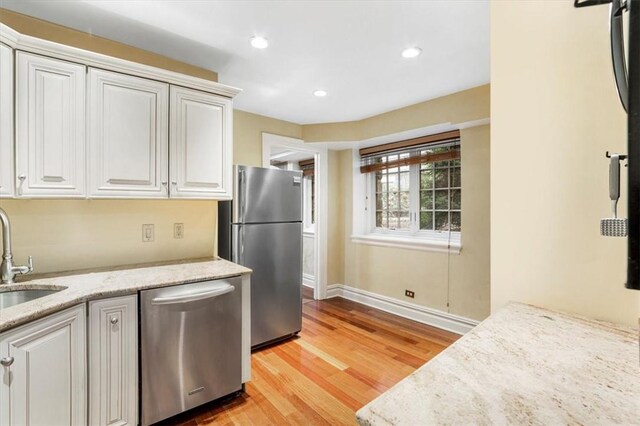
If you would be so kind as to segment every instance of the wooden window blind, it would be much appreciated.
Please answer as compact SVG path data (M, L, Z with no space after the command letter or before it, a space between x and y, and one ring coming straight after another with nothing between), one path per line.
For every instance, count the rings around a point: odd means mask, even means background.
M420 137L376 146L360 149L361 162L360 169L361 173L369 173L402 166L460 159L460 130L456 130L438 134Z

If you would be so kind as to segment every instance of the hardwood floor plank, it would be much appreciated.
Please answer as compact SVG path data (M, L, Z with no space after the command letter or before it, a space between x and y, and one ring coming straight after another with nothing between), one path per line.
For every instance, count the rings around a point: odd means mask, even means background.
M303 327L298 337L252 353L252 378L242 395L232 400L207 404L163 422L167 424L187 426L216 425L355 425L355 411L391 387L458 339L458 335L403 318L341 298L334 298L325 301L305 300L303 307Z
M339 370L344 370L349 367L325 352L302 339L297 339L293 341L307 351L317 356L335 367Z

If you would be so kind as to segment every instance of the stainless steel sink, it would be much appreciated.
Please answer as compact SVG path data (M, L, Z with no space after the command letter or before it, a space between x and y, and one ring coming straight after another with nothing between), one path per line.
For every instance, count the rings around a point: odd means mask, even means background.
M34 289L12 290L0 292L0 309L4 309L9 307L53 294L54 294L64 289L59 288L55 289Z

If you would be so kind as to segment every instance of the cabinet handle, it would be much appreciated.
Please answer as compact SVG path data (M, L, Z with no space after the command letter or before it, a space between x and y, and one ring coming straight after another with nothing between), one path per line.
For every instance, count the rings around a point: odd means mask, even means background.
M23 184L26 179L26 175L24 174L20 174L18 177L19 182L18 187L18 195L23 195Z
M177 181L172 181L172 185L177 185Z
M10 357L4 357L0 359L0 364L5 367L8 367L12 365L14 361L14 357L8 356Z
M160 183L164 186L168 185L167 184L167 181L163 181Z
M111 317L110 322L112 325L116 325L119 321L117 317Z

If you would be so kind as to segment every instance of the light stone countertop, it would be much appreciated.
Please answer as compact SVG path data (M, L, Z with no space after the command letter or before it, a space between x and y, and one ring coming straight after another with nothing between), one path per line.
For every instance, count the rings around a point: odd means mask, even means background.
M447 349L392 388L358 411L356 417L359 425L488 425L523 424L532 425L579 424L610 425L615 424L640 425L640 375L638 331L632 328L551 311L523 304L512 303L490 317Z
M186 261L133 265L109 269L105 268L59 274L25 276L18 284L0 285L0 292L19 289L53 289L66 287L66 289L47 296L0 310L0 332L89 300L133 294L141 290L248 274L252 270L225 260L209 258Z

